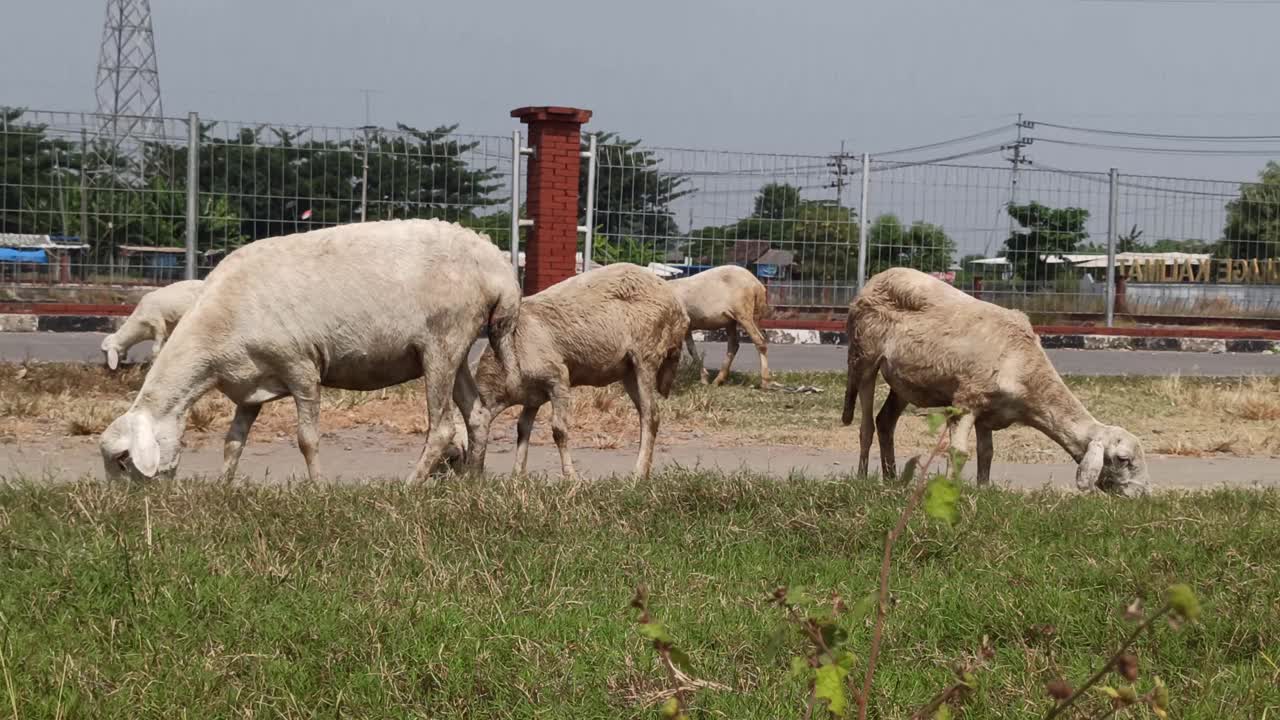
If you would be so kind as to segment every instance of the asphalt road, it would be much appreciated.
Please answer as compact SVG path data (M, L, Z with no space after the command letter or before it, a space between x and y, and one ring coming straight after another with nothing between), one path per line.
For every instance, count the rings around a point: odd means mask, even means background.
M1049 350L1048 354L1061 374L1111 376L1133 375L1160 376L1179 374L1186 376L1215 376L1280 375L1280 356L1269 354L1227 354L1125 351ZM103 362L99 346L104 335L100 333L0 333L0 362L20 362L28 359L55 362ZM843 370L846 365L846 349L841 346L813 345L775 345L770 348L770 368L776 371L824 371ZM754 348L744 342L735 360L734 369L749 372L758 371L758 359ZM724 358L724 343L707 343L702 345L708 367L717 368ZM150 342L133 347L128 357L132 361L143 361L150 355ZM476 358L483 343L473 348L472 358Z

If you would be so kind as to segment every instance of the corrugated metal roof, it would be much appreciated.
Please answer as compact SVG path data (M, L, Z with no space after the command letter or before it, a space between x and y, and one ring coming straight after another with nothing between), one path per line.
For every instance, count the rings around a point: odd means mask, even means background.
M0 233L0 247L17 248L64 249L83 249L89 246L83 243L62 242L49 235L34 234ZM74 239L72 238L62 238L58 235L58 239Z

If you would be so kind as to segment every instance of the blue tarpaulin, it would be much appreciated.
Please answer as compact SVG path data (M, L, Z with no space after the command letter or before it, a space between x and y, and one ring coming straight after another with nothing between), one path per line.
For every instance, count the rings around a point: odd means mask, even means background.
M47 256L45 250L41 249L22 249L0 248L0 262L43 264L47 264Z

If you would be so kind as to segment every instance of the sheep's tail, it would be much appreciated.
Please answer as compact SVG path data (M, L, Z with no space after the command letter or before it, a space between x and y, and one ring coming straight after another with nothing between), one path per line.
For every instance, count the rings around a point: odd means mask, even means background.
M511 290L504 292L491 311L487 331L489 343L506 374L508 388L518 387L520 383L520 375L517 354L515 348L515 332L520 310L521 295L518 288L513 287Z
M769 318L773 314L773 309L769 303L767 289L762 283L755 288L754 307L754 316L757 320Z
M860 351L856 344L852 312L846 323L846 331L848 346L848 364L846 376L846 384L842 418L842 424L846 426L850 425L853 419L858 391L859 378L856 366L856 358Z

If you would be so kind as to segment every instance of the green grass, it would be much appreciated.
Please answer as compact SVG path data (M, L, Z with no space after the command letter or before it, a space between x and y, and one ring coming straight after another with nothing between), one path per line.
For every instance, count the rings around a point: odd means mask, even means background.
M856 599L873 590L883 538L904 500L902 489L861 482L709 475L672 471L640 483L617 479L573 486L498 478L446 480L436 486L230 486L190 482L128 488L92 483L0 487L0 717L347 717L596 718L658 717L636 700L663 687L663 677L626 608L636 583L648 585L653 610L692 657L696 675L731 687L697 693L694 717L800 718L804 691L786 677L787 657L769 658L765 640L780 619L767 594L780 584ZM1126 631L1121 609L1137 596L1153 607L1171 582L1189 582L1206 606L1202 623L1139 640L1144 688L1156 672L1170 684L1176 718L1280 717L1280 494L1257 491L1166 494L1144 501L966 489L954 529L917 519L903 538L893 574L893 599L871 717L902 718L950 680L950 662L972 656L985 634L996 650L961 718L1040 718L1046 707L1043 684L1060 671L1078 683ZM870 627L856 626L851 646L865 657Z

